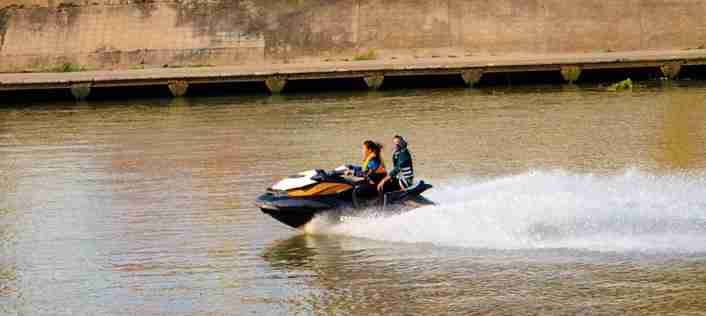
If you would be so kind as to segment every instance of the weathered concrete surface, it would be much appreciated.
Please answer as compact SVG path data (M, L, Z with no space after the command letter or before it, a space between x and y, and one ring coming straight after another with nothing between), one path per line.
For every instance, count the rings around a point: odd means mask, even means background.
M289 80L344 78L360 78L371 82L371 88L379 88L385 77L421 75L455 74L472 81L480 80L482 74L508 72L556 71L558 75L566 66L584 69L609 69L654 68L655 72L664 71L678 65L679 69L696 65L706 65L706 50L648 51L613 53L564 54L493 57L439 58L422 59L414 61L403 60L385 61L324 62L314 63L229 66L186 68L161 68L136 70L89 71L65 73L10 73L0 74L0 90L62 89L89 83L91 87L110 87L156 85L172 85L178 81L184 88L184 93L189 84L200 83L264 81L274 93L278 93Z
M365 51L373 50L379 60L519 54L547 54L699 48L706 44L706 1L694 0L394 0L49 0L0 0L0 72L45 71L56 69L65 64L76 64L89 69L121 69L172 66L244 65L353 60Z

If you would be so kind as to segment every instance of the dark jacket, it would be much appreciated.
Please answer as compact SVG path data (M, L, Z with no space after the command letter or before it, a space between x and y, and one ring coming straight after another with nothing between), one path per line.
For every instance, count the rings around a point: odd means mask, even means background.
M412 161L412 157L410 152L405 146L400 148L393 153L393 164L394 166L390 173L391 177L398 179L404 188L411 186L413 182L414 174Z

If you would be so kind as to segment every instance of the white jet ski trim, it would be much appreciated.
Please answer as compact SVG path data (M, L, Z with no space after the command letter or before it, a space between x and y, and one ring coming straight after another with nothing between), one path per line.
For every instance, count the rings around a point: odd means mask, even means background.
M317 174L316 170L309 170L302 172L298 173L297 176L286 178L274 184L271 188L274 190L280 190L285 191L304 187L313 184L317 183L317 181L310 179Z

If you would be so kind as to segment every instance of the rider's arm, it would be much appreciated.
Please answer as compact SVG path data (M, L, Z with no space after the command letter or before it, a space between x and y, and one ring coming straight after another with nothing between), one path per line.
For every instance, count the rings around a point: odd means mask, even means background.
M348 168L347 173L348 173L353 176L358 177L363 177L365 176L363 170L362 171L362 167L359 166L349 165Z
M382 191L384 187L384 184L392 178L388 175L387 175L378 183L377 187L378 191Z
M400 171L399 165L400 165L399 157L398 159L393 159L393 169L389 172L389 176L394 177L398 176L397 175Z

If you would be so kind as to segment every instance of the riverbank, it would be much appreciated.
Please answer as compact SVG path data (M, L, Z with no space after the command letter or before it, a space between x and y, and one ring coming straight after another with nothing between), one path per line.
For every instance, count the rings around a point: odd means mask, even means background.
M10 91L14 93L30 93L35 90L69 89L76 99L84 99L90 96L92 88L110 88L115 89L144 86L167 86L174 97L178 97L187 94L190 85L252 82L263 83L272 94L281 93L290 81L313 80L312 85L321 80L362 79L370 90L383 88L387 77L416 77L450 75L458 75L470 87L483 83L485 76L496 74L532 74L538 80L549 75L568 83L581 82L583 73L590 72L599 77L605 72L605 81L626 79L635 70L651 72L655 78L677 79L683 68L696 67L706 65L706 49L687 50L675 50L537 55L476 56L449 58L402 59L286 64L270 64L264 65L138 69L128 70L63 72L55 73L14 73L0 74L0 91ZM617 70L619 77L614 79Z

